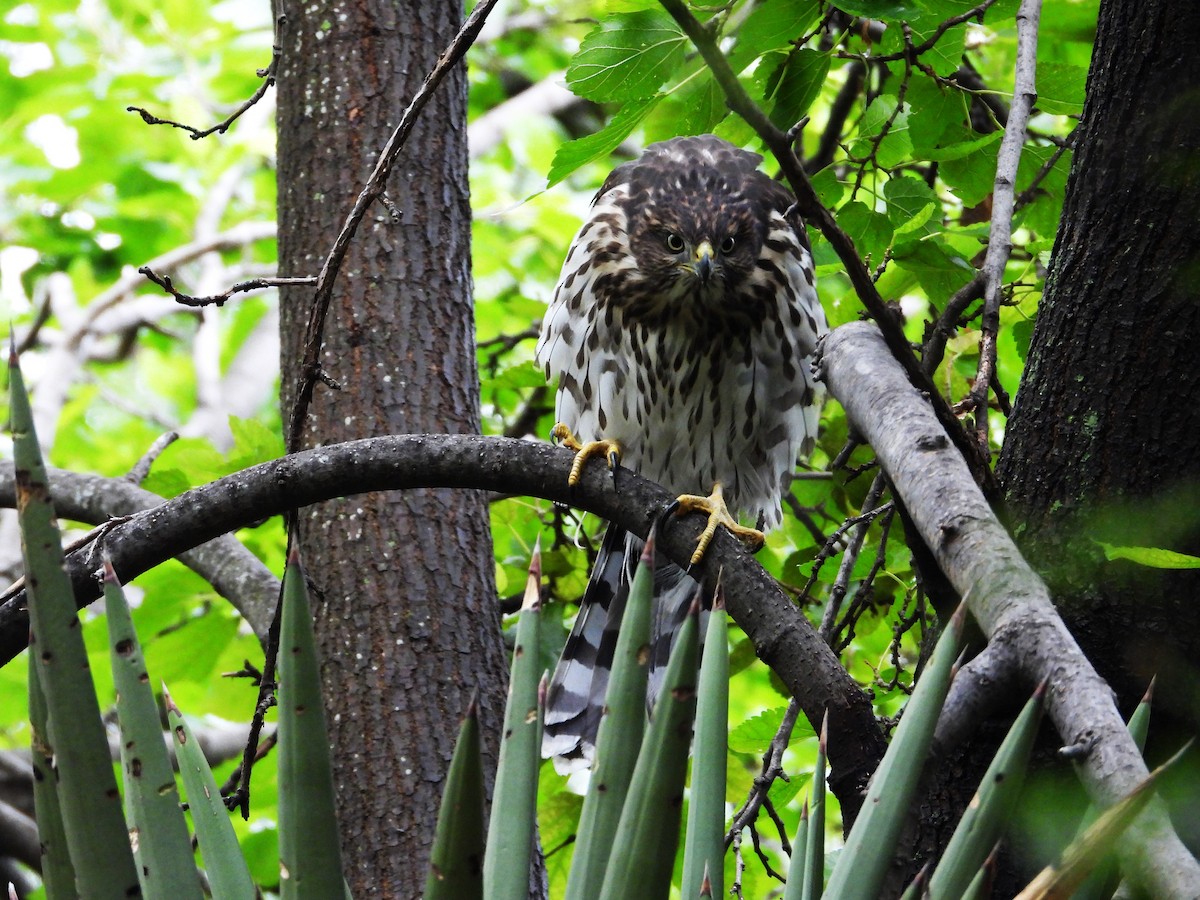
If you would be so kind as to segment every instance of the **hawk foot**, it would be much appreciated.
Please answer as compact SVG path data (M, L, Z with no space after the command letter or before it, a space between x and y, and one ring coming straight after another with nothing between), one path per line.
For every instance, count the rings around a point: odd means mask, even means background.
M564 423L557 423L551 431L551 437L576 453L568 479L568 486L576 485L580 477L584 463L591 457L602 456L607 457L609 469L615 474L622 451L618 441L606 440L581 442Z
M752 551L756 551L762 547L765 541L765 535L758 530L742 526L731 515L723 498L723 490L721 484L717 482L710 496L686 495L679 496L671 507L677 515L700 511L708 514L708 522L705 529L697 540L697 545L691 559L691 564L696 565L701 561L718 527L723 525Z

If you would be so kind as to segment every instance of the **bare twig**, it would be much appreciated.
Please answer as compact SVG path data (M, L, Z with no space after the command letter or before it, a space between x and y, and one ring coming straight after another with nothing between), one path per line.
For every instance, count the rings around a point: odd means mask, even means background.
M979 360L976 379L970 393L974 414L975 442L985 459L989 454L988 397L996 366L997 341L1004 270L1011 251L1011 238L1015 183L1029 115L1036 100L1035 82L1037 39L1041 0L1023 0L1017 16L1018 41L1013 100L997 159L997 171L994 183L990 232L986 256L981 270L985 279Z
M176 431L168 431L157 438L128 473L124 476L125 480L134 485L141 485L147 476L153 464L166 449L180 437Z
M794 696L790 701L775 735L773 737L764 756L761 772L754 780L753 786L744 804L735 814L731 825L725 839L726 850L737 841L742 830L753 825L773 783L777 779L785 776L782 765L783 754L787 747L801 708Z
M139 267L138 272L154 283L161 287L182 305L196 308L213 305L221 308L234 294L272 287L316 284L318 279L314 276L256 278L236 284L220 294L203 297L197 297L186 294L176 289L170 276L157 274L148 266Z
M199 140L215 133L224 134L238 118L259 102L265 95L268 89L274 86L282 49L279 36L287 17L281 14L276 18L275 40L272 47L272 56L269 64L266 68L257 70L256 74L263 80L255 92L225 119L210 128L201 130L185 124L155 116L143 108L129 105L125 110L138 113L147 125L166 125L186 131L193 140Z
M325 261L319 276L304 340L304 356L288 426L286 445L290 452L299 449L301 433L316 382L323 379L319 360L325 326L335 281L353 238L368 209L384 194L388 178L422 110L451 69L461 60L478 35L497 0L482 0L472 12L419 88L381 152L374 169L346 219Z
M883 473L878 473L873 481L863 502L863 514L855 518L854 529L849 544L846 548L836 579L830 591L819 634L831 647L835 645L837 630L835 626L842 602L848 587L849 581L871 523L885 508L877 505L887 484Z

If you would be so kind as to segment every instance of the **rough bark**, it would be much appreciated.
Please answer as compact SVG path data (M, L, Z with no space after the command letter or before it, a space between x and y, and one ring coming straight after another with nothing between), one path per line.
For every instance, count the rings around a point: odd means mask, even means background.
M300 513L300 545L312 583L335 760L342 839L352 889L358 896L417 897L421 892L442 784L460 718L476 688L492 767L507 678L495 595L487 503L479 493L424 490L321 503ZM318 386L304 432L304 446L395 432L477 432L479 425L470 270L470 224L465 127L466 75L462 66L451 74L418 123L387 189L400 221L379 206L358 233L336 285L320 365L343 387L339 392ZM280 5L287 17L278 82L280 272L314 275L391 129L460 23L460 6L414 0ZM283 409L290 414L312 291L291 288L281 298Z
M1200 329L1200 234L1195 203L1200 190L1200 82L1193 55L1200 40L1200 7L1191 0L1103 0L1085 104L1062 219L1022 381L997 470L1020 545L1033 565L1043 574L1075 637L1129 710L1157 674L1155 701L1158 742L1150 756L1160 760L1200 727L1200 710L1195 701L1195 660L1200 650L1200 570L1163 571L1121 561L1108 562L1100 545L1159 547L1200 556L1200 403L1200 367L1196 363ZM1177 824L1196 848L1200 817L1192 793L1190 808L1175 810Z
M603 466L585 467L579 484L569 489L566 479L574 454L545 443L492 437L408 435L373 438L308 451L247 469L195 489L113 526L104 536L104 549L124 582L192 546L293 506L304 507L335 497L369 491L400 491L433 485L513 493L578 506L643 537L673 498L665 489L623 468L615 482ZM830 710L830 785L841 801L843 820L851 822L862 802L866 784L883 753L883 743L870 702L792 601L735 538L720 530L695 573L711 592L719 575L730 613L754 643L758 655L782 678L812 722ZM702 516L669 519L657 534L659 549L682 566L688 562L703 524ZM29 631L21 592L0 605L0 666L25 646ZM79 607L96 599L95 554L83 547L67 556Z

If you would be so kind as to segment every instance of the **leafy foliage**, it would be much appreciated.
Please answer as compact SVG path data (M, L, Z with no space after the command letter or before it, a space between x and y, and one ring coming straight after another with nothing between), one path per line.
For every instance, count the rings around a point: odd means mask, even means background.
M275 186L270 95L224 134L195 142L176 128L147 126L127 105L203 127L219 120L257 88L273 42L268 4L163 5L20 4L5 11L0 90L8 100L0 168L0 299L26 354L39 428L55 466L116 477L128 472L163 430L180 428L186 436L159 456L143 485L166 496L281 452L273 291L201 311L179 307L133 272L156 257L188 247L169 273L183 289L199 293L273 271ZM915 59L903 55L938 35L939 24L972 8L969 0L855 0L832 10L814 0L741 0L719 10L694 9L718 35L741 84L779 127L792 128L818 193L876 274L879 291L905 313L908 339L922 344L940 318L948 336L934 382L953 403L967 395L978 363L979 303L946 312L952 296L971 281L985 245L996 158L1015 60L1014 0L946 29ZM730 113L720 88L673 20L648 0L604 4L578 0L553 8L517 0L471 54L473 249L484 430L545 437L553 401L532 361L533 338L567 246L592 194L613 164L647 141L708 130L763 151L750 126ZM883 514L864 524L865 546L843 574L824 540L862 510L873 474L865 447L852 452L846 469L823 475L848 439L843 412L830 404L810 470L792 484L785 524L770 535L760 559L818 622L832 593L846 598L833 636L852 675L873 691L880 716L894 716L908 696L928 617L907 550ZM1016 391L1062 205L1071 153L1066 139L1081 108L1096 2L1063 0L1043 20L1038 62L1038 109L1017 175L1018 208L1000 318L998 381L1009 397ZM249 718L255 696L245 680L216 677L262 661L257 640L199 577L173 563L141 577L130 589L149 668L168 681L182 708L240 721ZM565 634L561 619L582 591L599 524L537 500L516 497L491 504L501 598L518 596L536 534L551 537L542 559L550 596L538 652L548 668ZM734 628L728 802L744 802L787 700ZM542 836L553 893L562 886L580 799L546 771L539 789ZM267 767L257 778L253 817L239 832L256 880L269 884L274 858L275 789ZM861 307L829 242L810 230L821 297L833 325L859 318ZM24 667L0 669L0 745L24 745ZM503 105L524 87L565 81L578 99L514 120ZM275 572L283 569L282 529L274 522L240 536ZM103 622L85 614L84 635L105 704L110 702ZM797 732L783 762L789 775L808 771L817 751L810 731ZM801 776L770 793L787 831L795 832ZM740 882L746 896L765 896L778 883L751 864ZM486 142L480 124L495 110L504 119L501 139ZM1003 440L1003 419L991 416L993 445ZM1138 553L1135 562L1166 566L1165 557ZM830 797L829 829L840 829L835 798ZM12 547L0 547L0 561L14 569ZM770 846L763 852L782 870L782 854Z

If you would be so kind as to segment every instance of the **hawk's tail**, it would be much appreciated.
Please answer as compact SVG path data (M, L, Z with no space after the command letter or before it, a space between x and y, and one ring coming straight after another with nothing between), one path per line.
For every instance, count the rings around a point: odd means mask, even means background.
M608 526L575 622L550 683L546 704L542 756L553 758L556 768L563 774L588 768L592 760L618 634L634 571L644 545L642 540L614 525ZM648 705L652 705L661 683L674 637L684 620L698 585L682 568L664 560L655 566L654 603L648 695Z

